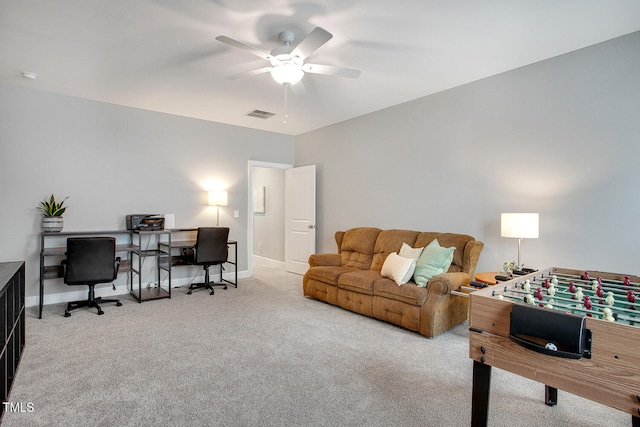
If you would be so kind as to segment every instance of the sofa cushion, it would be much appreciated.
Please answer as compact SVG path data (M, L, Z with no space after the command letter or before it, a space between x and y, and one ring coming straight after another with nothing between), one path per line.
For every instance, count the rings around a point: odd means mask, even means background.
M434 276L447 272L451 264L455 247L444 248L440 246L438 239L434 239L427 247L426 246L416 264L414 276L415 283L420 287L426 287L427 282Z
M354 270L356 271L347 272L339 276L338 281L338 288L369 295L373 295L374 282L382 277L379 271L373 270Z
M413 246L416 247L424 246L425 247L434 240L438 238L439 244L443 247L455 247L455 249L452 262L449 268L448 272L458 272L462 271L464 253L466 244L470 241L476 240L470 236L462 234L450 233L426 232L420 232Z
M381 269L381 276L393 279L397 285L402 285L408 282L412 278L415 268L417 259L412 258L408 258L400 256L395 252L388 255Z
M421 307L399 301L373 295L372 307L373 317L402 327L413 331L420 332L421 320Z
M364 270L368 270L371 265L376 239L381 230L377 228L362 227L348 230L342 235L340 248L339 249L341 265L345 267L351 267Z
M314 267L310 267L305 276L309 279L311 279L336 286L338 285L338 280L339 276L345 273L353 271L358 269L353 268L338 266L318 266Z
M371 267L372 270L381 270L383 264L388 255L393 252L399 252L404 242L411 246L418 246L414 244L419 232L410 230L393 230L384 230L379 233L376 240Z
M425 302L429 293L427 289L418 287L415 283L409 282L399 287L393 280L386 278L382 278L374 282L374 296L383 297L387 299L399 301L412 305L418 306L422 306Z

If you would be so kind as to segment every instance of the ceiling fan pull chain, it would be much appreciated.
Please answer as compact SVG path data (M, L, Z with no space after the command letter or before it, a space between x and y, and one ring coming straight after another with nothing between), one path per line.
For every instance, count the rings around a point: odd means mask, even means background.
M288 87L291 85L287 83L285 83L284 85L283 83L284 93L284 118L283 123L286 124L287 122L288 117L287 106L287 97Z

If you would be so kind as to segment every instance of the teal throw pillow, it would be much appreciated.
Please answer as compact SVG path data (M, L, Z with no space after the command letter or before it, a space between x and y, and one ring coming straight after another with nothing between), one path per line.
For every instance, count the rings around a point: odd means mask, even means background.
M414 281L418 287L426 287L427 282L434 276L447 272L452 262L455 249L455 247L445 248L441 247L437 239L434 239L431 243L424 248L416 264L416 267L414 273Z

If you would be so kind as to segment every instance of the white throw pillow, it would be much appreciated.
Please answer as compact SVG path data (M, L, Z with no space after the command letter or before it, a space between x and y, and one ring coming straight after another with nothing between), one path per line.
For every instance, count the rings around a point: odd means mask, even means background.
M381 270L381 274L383 277L387 277L395 281L398 285L402 285L408 282L412 277L416 264L416 260L399 256L395 251L387 256Z
M406 243L403 243L399 253L398 255L402 257L414 259L418 260L420 256L424 248L425 247L415 248L412 247Z

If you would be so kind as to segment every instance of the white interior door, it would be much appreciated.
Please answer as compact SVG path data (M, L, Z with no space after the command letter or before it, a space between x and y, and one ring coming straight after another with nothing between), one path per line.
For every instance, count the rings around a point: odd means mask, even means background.
M287 270L294 273L303 274L308 270L308 257L315 252L316 230L316 165L302 166L285 170L285 266Z

